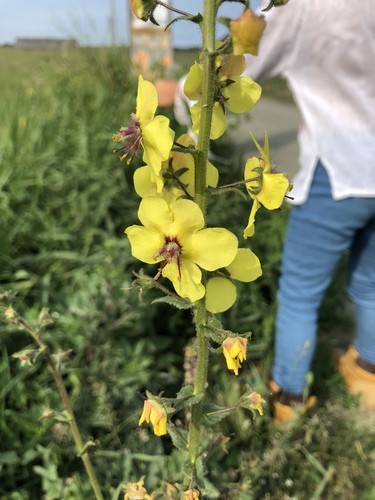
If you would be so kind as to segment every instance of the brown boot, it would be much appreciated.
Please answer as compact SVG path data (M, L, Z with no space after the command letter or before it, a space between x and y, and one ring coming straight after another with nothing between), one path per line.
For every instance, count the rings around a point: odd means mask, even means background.
M269 382L269 387L272 392L273 397L272 400L272 411L273 415L272 420L274 424L279 424L287 422L290 422L300 415L305 413L309 409L316 405L317 401L316 396L310 396L306 403L301 402L297 401L283 402L282 392L279 386L271 379Z
M375 374L365 370L359 366L358 367L357 360L359 359L359 355L353 346L350 346L347 352L339 358L339 370L345 381L349 393L355 395L360 395L361 397L360 405L362 409L371 410L375 410Z

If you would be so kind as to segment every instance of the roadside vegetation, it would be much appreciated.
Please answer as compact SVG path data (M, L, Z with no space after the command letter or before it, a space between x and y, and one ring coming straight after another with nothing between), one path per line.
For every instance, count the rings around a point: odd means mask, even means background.
M124 166L113 152L112 135L133 110L137 82L124 49L81 49L65 53L22 51L4 47L0 51L0 293L5 304L10 299L16 311L30 323L35 325L42 310L48 310L51 321L42 336L58 360L83 435L92 443L92 460L107 498L123 498L121 483L138 481L143 475L149 491L156 490L159 498L168 498L162 481L172 484L181 467L168 440L154 437L146 427L137 427L146 387L156 394L163 388L171 398L191 370L190 341L192 335L189 311L175 311L160 303L149 304L158 296L154 291L140 296L131 287L133 272L141 270L131 256L123 228L136 222L138 202L131 187L133 168ZM273 427L267 407L264 416L253 421L249 413L240 413L217 424L218 450L209 457L210 479L219 499L321 499L375 500L375 439L374 420L360 413L356 400L345 393L343 382L335 369L334 348L348 343L353 330L353 321L344 291L345 277L341 266L322 309L320 340L316 355L313 388L319 395L319 405L299 421L282 429ZM33 347L28 336L3 320L0 325L0 498L5 500L72 499L91 498L89 485L65 423L60 399L42 357L22 364L15 353ZM224 361L218 358L212 373L222 403L230 404L249 386L268 399L266 382L271 363L277 283L281 251L288 211L287 207L276 213L259 214L253 250L263 258L263 277L252 284L238 286L239 301L221 320L233 331L252 330L247 360L238 378L219 368ZM222 141L215 145L215 155L226 169L238 168L233 145ZM219 225L241 208L241 200L232 205L229 197L223 211L223 197L213 197L212 203ZM283 80L274 80L265 84L265 95L284 100L291 98ZM179 75L191 61L192 54L176 53ZM236 229L240 237L248 215L243 203L243 224Z

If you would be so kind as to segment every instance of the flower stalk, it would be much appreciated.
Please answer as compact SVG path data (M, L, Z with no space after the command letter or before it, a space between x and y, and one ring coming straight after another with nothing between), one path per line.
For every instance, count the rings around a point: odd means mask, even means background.
M77 454L82 460L92 489L96 500L104 500L104 498L86 447L85 446L78 426L72 406L61 375L59 371L54 357L50 354L47 346L40 337L39 332L35 330L22 318L18 317L15 322L31 336L39 348L45 359L51 372L63 404L67 417L67 421L70 427L71 433L76 446Z
M204 0L204 12L202 24L202 31L203 45L201 54L203 71L202 88L202 105L200 125L197 146L195 180L195 202L199 205L204 215L206 210L207 165L214 100L215 54L215 36L216 4L215 0ZM196 331L196 346L197 362L194 386L194 395L204 394L207 383L208 361L208 341L204 334L204 326L207 322L207 312L205 304L204 298L194 304L194 319ZM196 462L199 454L200 430L202 418L202 412L203 398L192 406L191 420L189 426L188 447L189 459L192 466L194 475Z

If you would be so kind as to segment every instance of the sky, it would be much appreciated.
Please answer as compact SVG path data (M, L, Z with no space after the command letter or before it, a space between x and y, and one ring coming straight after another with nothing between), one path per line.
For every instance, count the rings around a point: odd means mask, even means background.
M0 45L15 43L17 37L22 38L76 38L81 45L109 45L113 39L119 44L128 43L129 39L128 4L128 0L0 0ZM177 22L172 29L173 37L173 46L178 47L193 47L199 45L200 37L198 28L193 23ZM194 13L202 11L203 0L172 0L172 5L180 9ZM220 11L221 15L234 18L244 9L241 4L232 1L224 4ZM257 8L261 0L251 0L252 8Z

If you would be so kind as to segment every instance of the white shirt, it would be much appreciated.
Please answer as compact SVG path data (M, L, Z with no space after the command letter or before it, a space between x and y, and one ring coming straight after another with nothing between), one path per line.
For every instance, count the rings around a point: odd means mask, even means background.
M287 80L303 120L299 134L300 158L301 169L293 181L294 204L301 204L306 201L318 158L327 169L331 184L333 199L338 200L350 197L375 197L375 0L291 0L285 6L274 8L264 14L268 24L261 40L258 57L247 55L247 66L244 73L257 80L278 75L284 76Z

